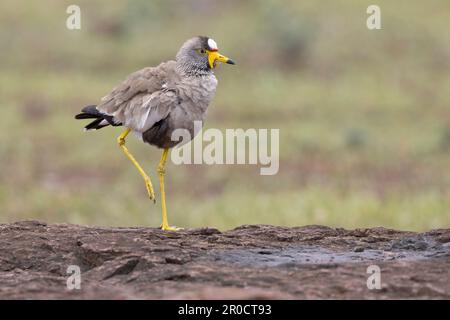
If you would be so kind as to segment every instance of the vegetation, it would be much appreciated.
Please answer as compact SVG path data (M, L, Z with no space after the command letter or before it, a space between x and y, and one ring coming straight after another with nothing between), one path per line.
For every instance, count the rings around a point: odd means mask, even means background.
M450 2L442 0L418 1L376 1L382 11L382 30L371 31L366 28L366 8L373 2L365 0L327 1L161 1L77 1L81 9L82 29L70 31L65 27L66 9L73 1L64 0L28 1L3 0L0 5L0 100L1 104L0 133L0 222L30 219L87 224L124 226L141 225L157 226L160 222L160 207L148 201L142 179L115 144L120 128L83 133L82 123L72 118L86 104L94 104L129 73L173 57L183 41L196 34L209 35L217 41L222 52L236 60L239 65L218 69L219 87L216 97L208 112L207 126L221 128L280 128L280 172L274 176L260 176L257 166L168 165L167 186L170 223L187 227L211 226L226 229L245 223L260 223L288 225L321 224L351 228L377 226L416 230L450 226L450 36ZM157 187L156 165L161 151L129 138L129 147L147 169Z

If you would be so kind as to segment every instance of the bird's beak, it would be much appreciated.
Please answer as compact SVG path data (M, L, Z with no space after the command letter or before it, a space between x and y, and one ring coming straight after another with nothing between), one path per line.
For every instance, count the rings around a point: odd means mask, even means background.
M222 55L217 51L207 51L208 53L208 60L210 68L213 69L216 65L216 61L220 62L234 65L235 63L234 61L227 57L223 55Z

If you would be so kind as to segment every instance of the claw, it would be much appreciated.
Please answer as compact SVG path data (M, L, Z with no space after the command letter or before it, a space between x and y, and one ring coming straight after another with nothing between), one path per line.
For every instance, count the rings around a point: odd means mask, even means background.
M173 226L168 226L162 225L160 228L164 231L179 231L184 229L179 227Z

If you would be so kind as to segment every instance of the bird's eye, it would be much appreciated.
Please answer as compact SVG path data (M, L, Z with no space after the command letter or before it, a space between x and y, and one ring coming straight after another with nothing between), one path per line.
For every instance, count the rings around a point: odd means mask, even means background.
M197 52L202 55L206 55L207 51L204 49L198 49Z

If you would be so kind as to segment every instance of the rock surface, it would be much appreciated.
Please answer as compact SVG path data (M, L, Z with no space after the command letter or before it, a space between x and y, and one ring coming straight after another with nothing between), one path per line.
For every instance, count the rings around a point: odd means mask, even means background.
M348 230L317 226L309 226L292 228L263 225L246 225L222 233L214 228L192 229L176 232L166 232L152 228L107 228L60 224L48 225L34 220L0 225L0 299L142 299L309 299L320 298L345 299L422 298L450 299L450 228L421 233L403 232L382 228ZM380 268L381 288L369 290L367 286L367 268L373 264ZM67 283L76 284L67 269L72 264L81 269L80 289L68 290Z

